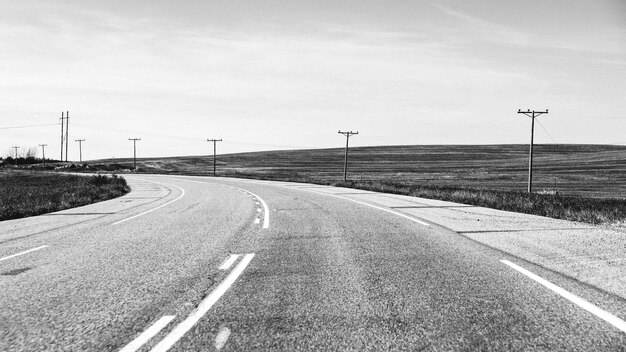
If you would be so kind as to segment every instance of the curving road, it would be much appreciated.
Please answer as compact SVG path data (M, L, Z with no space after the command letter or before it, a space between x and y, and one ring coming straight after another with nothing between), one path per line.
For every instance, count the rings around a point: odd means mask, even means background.
M268 351L322 350L491 351L626 351L626 300L620 295L482 243L449 229L444 208L436 224L419 216L430 204L419 199L315 185L178 176L128 175L133 192L118 199L46 215L0 223L0 351Z

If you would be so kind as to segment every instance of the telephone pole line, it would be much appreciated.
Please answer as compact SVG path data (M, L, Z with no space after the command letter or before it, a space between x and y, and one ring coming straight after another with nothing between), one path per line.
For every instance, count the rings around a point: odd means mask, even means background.
M139 138L130 138L128 139L133 141L134 149L134 159L133 157L134 163L134 168L135 172L137 168L136 165L136 142L142 140Z
M15 160L17 166L18 152L17 150L21 147L17 146L14 146L11 148L15 149Z
M40 144L38 145L42 147L42 155L43 163L44 167L46 165L45 152L45 146L46 148L47 144Z
M338 133L346 136L345 158L344 165L344 181L347 181L347 171L348 159L348 155L349 137L353 135L358 135L358 130L357 132L347 131L343 131L339 130Z
M84 139L78 139L74 141L79 142L79 153L80 159L79 159L82 164L82 142L86 140Z
M207 139L207 142L213 142L213 175L216 176L216 142L219 142L223 140L221 139Z
M527 109L527 111L523 111L520 109L518 109L518 114L523 114L531 118L531 136L530 143L529 158L528 189L528 193L532 193L532 178L533 158L533 154L534 132L534 126L535 118L543 114L548 114L548 108L544 111L539 111L531 110Z

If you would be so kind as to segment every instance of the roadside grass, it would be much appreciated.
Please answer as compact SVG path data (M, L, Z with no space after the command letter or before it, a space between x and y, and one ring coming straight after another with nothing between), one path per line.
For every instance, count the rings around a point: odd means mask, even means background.
M533 193L529 194L525 192L433 186L421 186L381 181L377 182L353 182L349 181L330 183L336 186L388 193L405 195L453 202L515 212L537 215L559 219L589 223L594 225L605 224L617 225L626 221L626 199L603 199Z
M0 170L0 221L38 215L90 204L118 197L131 191L123 177L99 175L89 176L71 175L26 171Z
M596 145L555 145L535 145L534 188L538 192L529 195L525 192L527 185L528 145L430 145L358 147L350 148L349 178L352 182L342 183L344 148L257 152L217 155L217 172L219 176L334 185L429 198L595 224L626 225L626 146ZM212 176L212 156L183 156L175 157L137 159L138 173L149 173ZM110 159L92 162L85 171L78 168L69 170L89 172L101 171L131 172L133 159Z

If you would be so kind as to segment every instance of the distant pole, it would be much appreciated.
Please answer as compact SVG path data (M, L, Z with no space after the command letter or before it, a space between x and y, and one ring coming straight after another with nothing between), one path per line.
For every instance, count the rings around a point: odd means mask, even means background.
M347 173L348 157L349 137L353 135L358 135L358 131L356 132L348 131L344 132L340 130L339 129L338 133L346 136L345 158L344 165L344 181L347 181Z
M17 146L14 146L11 148L15 149L15 165L19 164L18 163L17 161L18 157L18 152L17 150L21 147Z
M63 161L63 157L64 141L64 114L62 111L62 117L60 118L61 122L61 144L60 159L61 163Z
M69 111L67 111L66 114L66 136L65 141L66 145L65 156L65 160L67 163L68 159L68 154L69 136Z
M43 163L44 167L46 165L45 152L45 146L47 146L47 144L40 144L39 146L43 147L42 148Z
M82 142L86 140L84 139L78 139L74 141L79 142L79 153L80 159L79 159L82 164Z
M221 141L223 140L221 139L207 139L207 142L213 142L213 175L216 176L216 142Z
M136 141L140 141L142 139L138 138L130 138L128 139L133 141L134 149L134 159L133 157L134 163L134 168L135 172L137 170L136 163Z
M529 160L528 184L528 193L532 193L532 183L533 155L534 133L534 126L535 118L543 114L548 114L548 108L544 111L532 111L528 109L525 111L521 111L521 109L518 109L518 114L523 114L531 118L531 137L530 141Z

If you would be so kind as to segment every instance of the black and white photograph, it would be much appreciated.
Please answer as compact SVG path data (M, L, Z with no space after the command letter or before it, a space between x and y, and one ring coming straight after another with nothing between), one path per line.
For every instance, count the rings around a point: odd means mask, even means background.
M626 352L626 0L0 0L0 352L62 351L158 352L207 351L545 351Z

